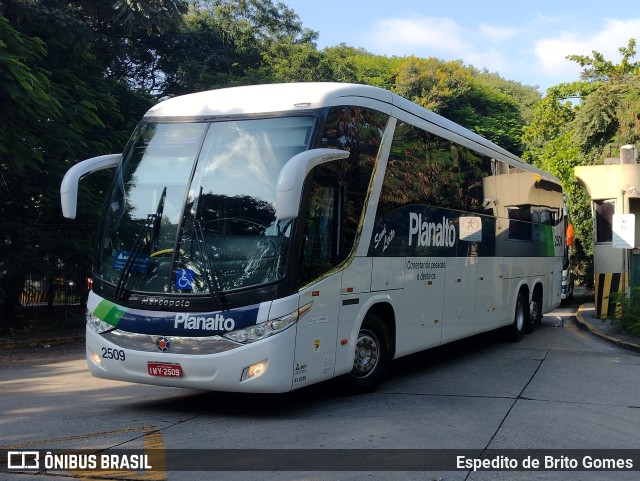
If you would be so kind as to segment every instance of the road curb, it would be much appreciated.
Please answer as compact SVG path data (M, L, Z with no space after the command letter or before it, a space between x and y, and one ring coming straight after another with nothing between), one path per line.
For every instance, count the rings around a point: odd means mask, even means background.
M605 333L593 326L590 322L585 319L585 312L596 309L592 307L585 307L585 305L580 305L576 314L577 323L583 328L601 338L621 347L640 353L640 344L635 343L618 338Z

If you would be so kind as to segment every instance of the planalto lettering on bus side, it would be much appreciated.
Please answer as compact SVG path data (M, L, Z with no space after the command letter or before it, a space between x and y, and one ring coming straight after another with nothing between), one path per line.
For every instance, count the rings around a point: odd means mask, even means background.
M408 243L410 247L413 243L415 234L418 247L451 247L455 246L456 238L456 230L454 225L446 217L442 216L442 222L434 222L422 221L422 214L411 212L409 214L409 238Z

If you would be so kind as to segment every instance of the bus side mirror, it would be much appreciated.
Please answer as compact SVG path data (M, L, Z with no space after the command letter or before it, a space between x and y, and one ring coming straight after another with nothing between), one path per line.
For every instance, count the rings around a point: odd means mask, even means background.
M279 220L287 220L296 218L299 214L300 205L304 181L309 172L316 166L328 162L348 158L351 152L333 149L322 148L320 149L314 149L302 152L291 158L284 166L279 174L276 186L276 218Z
M574 232L573 225L569 224L566 230L566 243L567 247L573 246L574 244Z
M78 183L84 177L96 171L116 167L121 159L121 154L109 154L88 159L80 162L71 167L66 173L62 181L60 189L62 211L64 218L75 219L77 210Z

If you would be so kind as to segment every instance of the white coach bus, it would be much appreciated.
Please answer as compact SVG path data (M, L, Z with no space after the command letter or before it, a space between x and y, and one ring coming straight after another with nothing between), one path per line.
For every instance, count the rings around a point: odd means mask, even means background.
M350 390L370 391L376 387L393 359L486 331L504 328L515 341L533 329L544 313L559 305L565 241L563 197L559 181L470 131L388 91L368 86L330 83L302 83L240 87L192 94L163 101L146 112L123 153L83 160L68 171L60 187L63 214L75 218L79 178L94 171L114 167L115 173L99 229L87 315L86 348L89 368L95 376L125 381L221 391L284 392L340 376Z

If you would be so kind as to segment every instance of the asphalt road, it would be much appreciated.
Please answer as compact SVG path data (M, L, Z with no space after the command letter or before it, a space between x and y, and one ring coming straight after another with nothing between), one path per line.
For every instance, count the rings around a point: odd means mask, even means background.
M0 470L0 479L32 481L78 479L229 480L273 479L284 480L429 480L564 479L597 480L637 480L640 460L634 463L634 471L474 471L469 469L414 471L404 453L426 456L451 452L431 450L517 450L521 454L547 448L559 462L574 455L573 448L611 455L622 449L640 450L640 356L608 343L578 328L573 321L579 299L545 316L542 326L519 343L506 342L499 333L491 333L395 361L390 375L375 393L359 396L343 396L329 383L282 395L243 395L205 392L113 382L91 378L85 366L83 344L0 351L0 453L4 450L86 449L93 453L109 449L137 449L145 452L188 457L191 449L209 467L233 455L241 467L244 453L265 459L265 471L211 471L205 472L158 470L83 472L52 471L23 472ZM335 449L335 462L327 462L322 470L274 471L280 465L269 462L267 448L276 456L290 456L294 466L304 465L304 457L320 450ZM388 455L394 471L368 471L361 464L378 461ZM355 460L356 471L337 471L345 457Z

